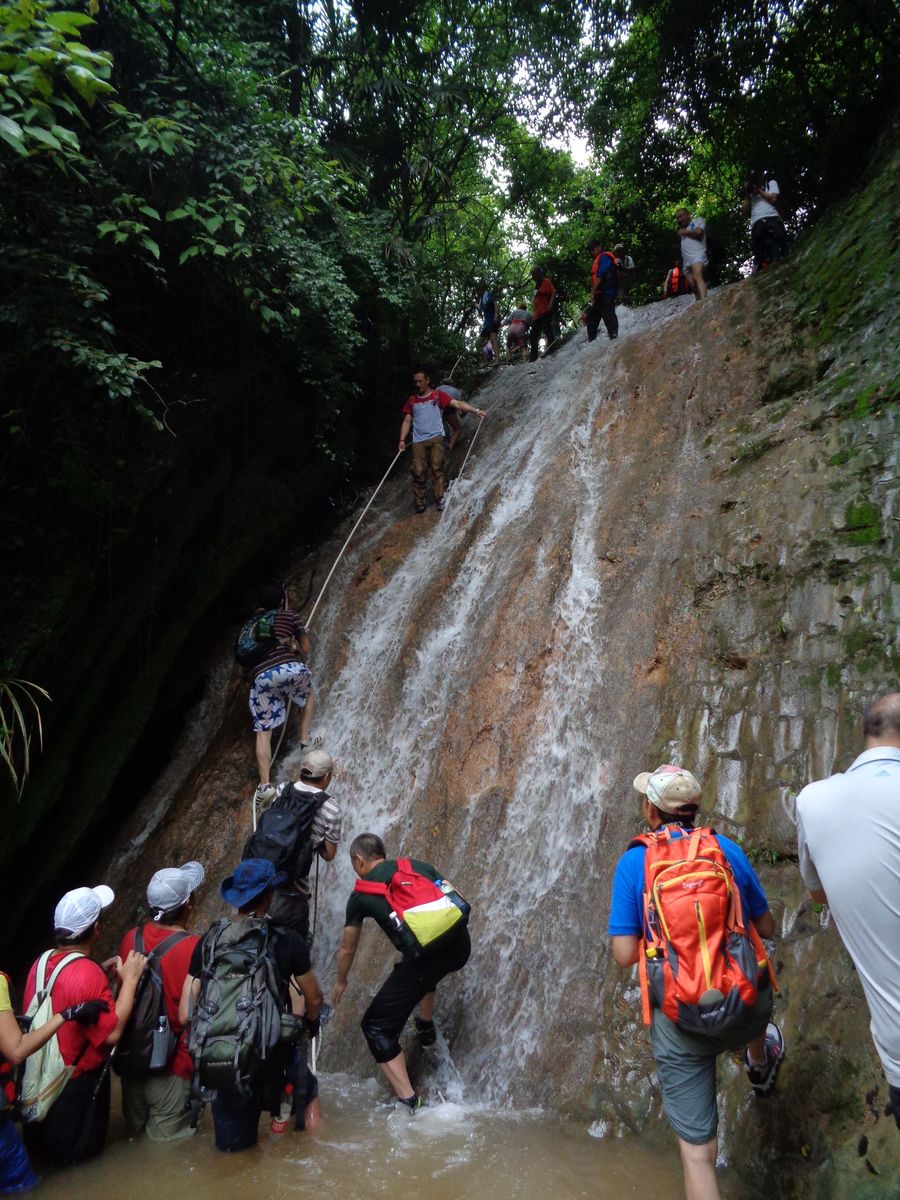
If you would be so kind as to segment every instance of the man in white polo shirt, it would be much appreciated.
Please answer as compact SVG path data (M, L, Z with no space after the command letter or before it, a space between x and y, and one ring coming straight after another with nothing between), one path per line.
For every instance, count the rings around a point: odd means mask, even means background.
M708 263L705 220L701 217L692 218L688 209L681 208L675 213L678 226L676 231L681 241L681 255L685 272L693 280L695 301L705 300L707 292L707 287L704 269Z
M809 784L797 799L799 864L802 876L814 901L828 904L839 933L855 965L870 1009L872 1036L887 1079L894 1116L900 1129L900 832L900 692L881 697L865 710L863 726L866 747L845 773Z

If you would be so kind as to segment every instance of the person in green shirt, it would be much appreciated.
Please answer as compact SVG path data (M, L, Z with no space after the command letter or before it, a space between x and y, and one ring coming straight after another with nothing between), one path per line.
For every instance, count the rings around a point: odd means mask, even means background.
M343 996L358 946L362 924L367 917L374 919L402 955L364 1014L361 1027L372 1054L400 1102L414 1111L423 1104L411 1082L399 1037L410 1015L418 1004L419 1014L415 1022L416 1035L422 1046L432 1046L437 1038L433 1020L436 986L445 976L461 969L472 953L468 930L464 927L434 954L424 958L413 957L409 952L402 931L392 924L390 906L385 897L353 891L348 899L343 937L337 958L337 977L332 993L332 1005L337 1006ZM351 864L358 877L377 883L389 883L397 870L397 859L387 859L383 841L375 834L365 833L356 837L350 845ZM437 880L442 877L433 865L411 858L412 869L429 879Z

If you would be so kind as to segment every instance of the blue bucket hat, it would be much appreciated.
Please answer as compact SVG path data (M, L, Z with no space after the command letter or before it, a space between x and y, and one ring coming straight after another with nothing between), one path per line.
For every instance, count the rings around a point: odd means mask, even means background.
M286 872L278 872L269 860L258 858L251 858L241 861L231 876L222 881L220 888L221 896L226 903L239 910L269 888L280 888L287 882Z

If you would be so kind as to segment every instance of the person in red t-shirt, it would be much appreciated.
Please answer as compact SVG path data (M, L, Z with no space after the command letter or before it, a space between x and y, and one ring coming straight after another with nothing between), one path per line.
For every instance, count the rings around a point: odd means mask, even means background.
M420 514L425 511L427 473L430 466L435 504L439 512L443 512L444 480L444 439L443 412L448 406L460 411L473 413L483 418L486 412L431 386L429 375L424 371L418 370L412 375L416 391L408 399L404 407L398 447L400 453L405 450L407 437L412 429L411 470L413 484L415 511Z
M140 933L141 949L151 955L165 940L181 935L177 941L172 941L159 962L164 1004L171 1032L177 1037L173 1056L165 1069L140 1076L122 1076L123 1110L130 1132L135 1135L146 1132L148 1138L157 1141L175 1140L191 1136L190 1089L194 1069L177 1011L193 951L200 938L185 931L193 908L193 894L205 880L205 870L198 862L189 862L178 868L164 868L153 875L147 887L147 904L154 917L151 921L126 933L120 945L120 956L124 958L134 949L136 936Z
M137 985L147 959L133 951L124 959L116 959L115 967L120 983L118 999L114 998L104 969L89 956L100 938L100 913L115 901L113 890L102 884L93 888L81 887L65 893L54 912L55 950L46 952L45 979L66 955L79 955L62 968L52 990L53 1013L63 1013L87 1002L100 1001L107 1006L94 1025L84 1026L76 1020L66 1022L59 1031L58 1044L65 1064L74 1067L73 1074L44 1120L25 1126L26 1145L40 1151L58 1165L68 1165L99 1154L104 1145L109 1116L110 1094L108 1063L110 1050L118 1043L132 1010ZM23 999L26 1010L34 996L39 959L30 968Z
M541 336L546 336L548 347L552 339L551 329L553 311L556 295L555 287L540 267L534 267L530 274L536 285L536 289L533 299L533 318L530 333L530 362L536 361L539 355L539 344Z

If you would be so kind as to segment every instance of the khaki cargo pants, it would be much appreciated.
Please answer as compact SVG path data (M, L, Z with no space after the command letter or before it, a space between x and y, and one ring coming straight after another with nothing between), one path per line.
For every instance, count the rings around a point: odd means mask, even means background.
M437 436L428 440L411 443L411 470L415 503L417 508L424 507L426 502L426 480L429 467L431 471L434 498L437 502L443 498L445 484L444 479L445 447L443 436Z

